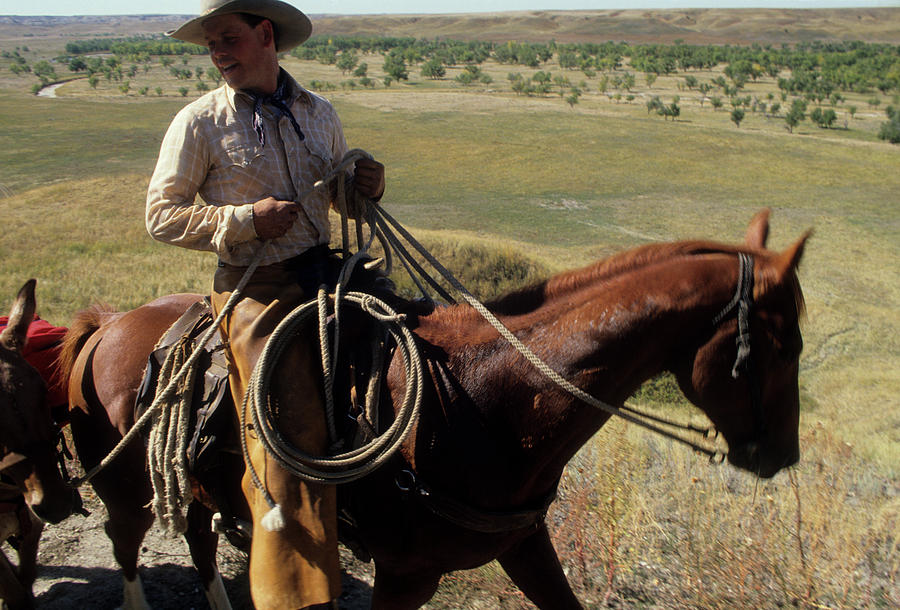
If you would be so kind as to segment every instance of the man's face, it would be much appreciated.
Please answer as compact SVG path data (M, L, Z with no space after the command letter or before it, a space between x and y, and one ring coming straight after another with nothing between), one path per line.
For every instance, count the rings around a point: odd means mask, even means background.
M213 17L203 22L202 26L212 62L219 70L228 84L235 89L267 94L273 93L277 82L277 68L275 68L275 77L273 81L272 72L274 50L274 42L271 25L267 20L254 27L249 26L238 14L227 14Z

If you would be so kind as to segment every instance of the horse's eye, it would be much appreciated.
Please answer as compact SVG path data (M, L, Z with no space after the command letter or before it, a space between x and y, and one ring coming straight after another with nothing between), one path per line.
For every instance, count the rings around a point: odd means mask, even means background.
M802 337L798 333L793 335L785 336L780 336L773 333L769 333L778 358L786 362L791 362L799 358L803 345Z

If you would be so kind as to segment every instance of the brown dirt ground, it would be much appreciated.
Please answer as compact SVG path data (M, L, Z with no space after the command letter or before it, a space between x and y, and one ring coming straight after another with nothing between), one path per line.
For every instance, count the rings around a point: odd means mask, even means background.
M44 530L39 551L38 578L34 587L37 609L42 610L70 610L74 608L101 610L117 608L122 604L122 575L112 555L112 546L104 531L106 512L96 495L89 489L82 489L85 506L91 513L88 517L74 515L58 525L47 525ZM140 554L140 573L147 601L154 610L182 610L208 607L199 578L192 565L186 543L180 538L170 538L155 524L148 533ZM249 594L247 573L248 557L222 539L219 547L218 562L233 608L253 608ZM341 547L344 592L339 601L340 608L350 610L370 607L373 566L356 561L350 552ZM14 558L12 550L4 546L7 557Z

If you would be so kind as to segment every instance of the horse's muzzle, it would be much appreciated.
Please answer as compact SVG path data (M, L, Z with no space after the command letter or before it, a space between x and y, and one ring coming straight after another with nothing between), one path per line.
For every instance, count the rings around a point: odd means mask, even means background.
M45 522L52 524L57 524L75 513L85 515L86 513L83 507L83 502L79 492L76 488L68 488L68 498L55 500L51 502L46 494L40 503L32 503L30 506L35 515Z
M800 460L799 447L795 446L787 450L766 448L755 442L751 442L736 447L728 452L728 461L733 465L763 478L771 478L781 470L795 464Z

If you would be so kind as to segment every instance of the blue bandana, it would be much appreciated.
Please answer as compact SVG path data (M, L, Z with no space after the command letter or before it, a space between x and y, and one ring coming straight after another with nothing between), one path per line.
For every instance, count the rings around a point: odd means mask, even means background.
M254 101L253 122L253 127L258 137L260 144L265 146L266 141L262 114L261 112L263 104L267 104L273 107L278 117L287 116L300 140L303 141L305 137L295 118L291 112L288 104L287 85L287 80L282 75L279 79L279 84L275 92L270 95L264 95L250 94Z

